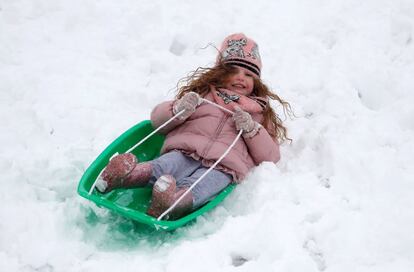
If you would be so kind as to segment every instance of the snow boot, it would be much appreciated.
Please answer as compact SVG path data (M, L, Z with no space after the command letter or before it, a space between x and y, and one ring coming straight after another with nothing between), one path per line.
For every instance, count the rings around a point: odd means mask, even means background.
M137 159L134 154L128 153L115 156L109 163L98 180L96 186L97 190L102 193L108 193L114 189L121 188L127 188L142 187L146 186L149 180L152 175L152 167L150 163L138 163Z
M184 188L176 191L176 182L173 176L168 175L164 175L159 178L154 185L150 208L147 210L147 214L156 218L157 218L171 206L174 204L177 199L181 197L182 194L186 192L189 188ZM190 190L181 201L177 204L175 208L166 215L163 219L166 220L177 219L187 214L192 210L193 206L193 198L192 193Z

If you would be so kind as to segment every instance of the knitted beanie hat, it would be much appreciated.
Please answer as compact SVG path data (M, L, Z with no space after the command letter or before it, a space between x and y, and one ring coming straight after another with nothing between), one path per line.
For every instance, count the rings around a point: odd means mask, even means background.
M227 64L236 65L245 68L249 70L259 77L260 75L262 65L260 56L257 44L251 39L246 36L242 33L237 33L229 36L225 38L221 46L219 55L216 62L222 61Z

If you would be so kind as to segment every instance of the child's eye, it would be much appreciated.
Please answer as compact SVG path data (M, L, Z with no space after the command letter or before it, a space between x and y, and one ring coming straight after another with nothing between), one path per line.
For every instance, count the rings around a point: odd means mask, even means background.
M249 77L253 77L253 74L249 72L245 72L245 75Z

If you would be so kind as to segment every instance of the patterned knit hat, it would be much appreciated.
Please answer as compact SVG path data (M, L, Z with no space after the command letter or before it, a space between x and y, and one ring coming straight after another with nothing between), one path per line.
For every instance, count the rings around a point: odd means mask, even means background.
M251 39L247 37L242 33L237 33L229 36L225 38L221 46L219 55L217 61L221 60L225 63L239 66L245 68L249 70L259 77L260 77L260 72L262 65L260 56L257 44Z

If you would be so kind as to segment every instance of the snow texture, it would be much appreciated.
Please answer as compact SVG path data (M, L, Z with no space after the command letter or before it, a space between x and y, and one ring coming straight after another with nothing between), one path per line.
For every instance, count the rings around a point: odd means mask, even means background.
M410 0L372 0L216 1L160 1L2 0L0 4L0 167L2 175L0 197L0 271L227 271L368 271L411 271L414 266L414 76L414 2ZM262 80L293 105L297 118L285 120L293 143L281 146L282 158L278 164L264 163L255 169L218 208L175 232L156 232L98 207L76 195L77 184L88 165L118 135L141 120L148 119L151 110L158 102L173 98L177 81L199 66L214 65L217 47L225 36L235 32L243 32L258 41L263 62ZM275 108L281 113L281 107L274 103Z
M154 185L155 186L157 191L160 192L164 192L172 185L173 181L172 179L168 178L165 176L161 176Z

